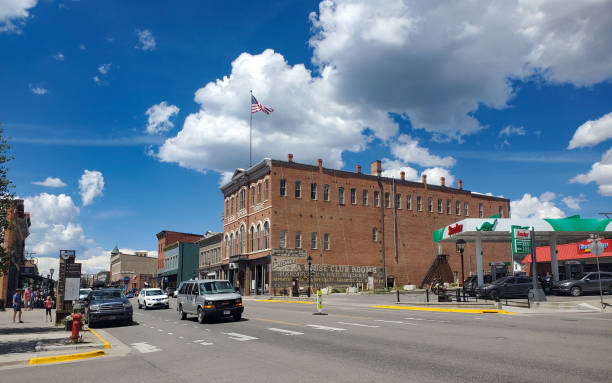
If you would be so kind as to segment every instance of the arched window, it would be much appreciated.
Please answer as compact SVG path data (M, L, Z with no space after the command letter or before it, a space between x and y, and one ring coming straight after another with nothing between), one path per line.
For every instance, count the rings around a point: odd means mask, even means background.
M257 250L261 250L261 226L259 223L257 226Z
M233 233L231 233L230 236L230 257L234 255L234 242Z
M267 249L270 247L270 232L269 223L266 221L264 224L264 248Z
M250 231L250 250L252 253L255 249L254 234L254 228L255 227L251 226Z
M230 251L229 246L230 246L228 234L227 236L226 234L225 239L225 257L228 258L229 258Z
M242 226L240 228L240 253L243 254L245 253L245 228L246 227Z

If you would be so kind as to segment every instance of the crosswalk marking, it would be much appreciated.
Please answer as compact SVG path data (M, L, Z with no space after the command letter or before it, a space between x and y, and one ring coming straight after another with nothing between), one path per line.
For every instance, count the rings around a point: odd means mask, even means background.
M135 343L131 344L131 346L141 353L150 353L154 352L161 351L161 349L149 344L145 342L138 342L140 343Z
M316 329L328 331L344 331L347 329L331 327L319 325L315 325L311 324L310 325L306 325L308 326Z
M259 338L242 334L236 333L223 333L229 336L230 338L231 339L239 341L244 341L255 340L259 339Z
M381 326L373 325L368 325L356 323L344 322L337 322L338 324L342 324L356 326L363 327L374 328L378 328Z
M305 333L300 332L283 329L277 328L268 328L268 330L277 332L281 333L285 335L302 335Z
M196 340L192 342L195 343L205 346L214 345L214 343L208 342L205 341L207 340Z
M390 323L399 324L416 325L415 323L410 323L401 321L393 320L376 320L374 321L379 322Z

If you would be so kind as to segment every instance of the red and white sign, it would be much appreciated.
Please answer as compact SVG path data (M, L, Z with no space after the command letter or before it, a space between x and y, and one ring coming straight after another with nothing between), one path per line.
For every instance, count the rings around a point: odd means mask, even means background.
M580 254L590 254L591 252L591 248L592 242L588 240L586 240L576 244L577 246L577 252ZM603 246L603 253L612 252L612 240L600 240L600 241Z

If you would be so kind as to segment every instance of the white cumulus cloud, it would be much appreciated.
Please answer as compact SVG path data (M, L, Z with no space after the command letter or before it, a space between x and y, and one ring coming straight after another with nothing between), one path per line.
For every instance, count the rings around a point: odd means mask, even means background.
M47 89L43 87L30 85L29 87L31 92L34 94L39 95L44 95L49 92L48 91Z
M612 74L610 62L612 44L601 43L612 40L612 25L609 21L612 5L609 1L591 1L557 0L491 2L486 0L441 2L390 0L325 0L320 3L318 12L310 14L316 32L310 41L314 51L313 63L329 70L328 77L334 88L334 98L348 104L363 102L372 110L382 110L407 116L415 127L454 138L483 129L472 114L481 105L503 109L514 92L509 79L528 79L535 74L548 83L568 83L580 86L587 86L609 79Z
M61 52L53 56L54 59L58 61L64 61L65 59L65 57Z
M364 148L369 139L363 129L368 128L378 137L386 139L397 133L397 126L384 111L373 111L359 104L351 105L338 103L333 97L334 90L327 78L328 70L324 71L320 77L315 77L301 64L290 66L281 55L269 49L258 55L243 53L232 64L232 70L230 74L207 84L196 92L195 99L200 106L200 110L187 116L180 132L174 137L167 139L156 154L161 161L178 163L184 167L199 170L211 169L221 173L248 166L249 152L249 132L250 88L260 103L276 110L268 116L261 113L253 115L253 158L255 162L265 157L282 158L289 152L294 153L296 160L303 163L316 163L317 158L322 157L330 167L342 167L342 151L358 151Z
M441 157L430 154L429 150L419 145L419 141L407 135L402 134L397 138L397 142L391 143L390 148L391 152L395 157L408 163L413 163L424 166L452 167L455 163L455 159L449 156L445 157Z
M103 176L101 172L97 171L84 170L84 172L79 180L79 190L82 201L83 206L89 205L93 202L94 198L101 195L104 188L104 180Z
M57 188L64 187L67 185L59 178L53 177L48 177L43 181L38 181L32 182L32 184L41 186Z
M593 146L612 138L612 112L611 112L596 120L590 120L579 126L569 144L568 149L573 149L583 147Z
M37 0L4 0L0 2L0 32L9 32L20 33L20 27L24 24L26 19L30 16L30 12L31 8L35 7L37 3Z
M104 63L106 64L102 64L98 67L98 71L103 75L104 75L108 74L111 68L112 64L113 63Z
M445 186L451 187L455 180L455 178L448 169L440 167L434 167L423 170L419 176L418 170L406 165L401 161L398 160L382 159L382 176L400 179L402 170L405 174L405 179L411 181L422 182L422 176L424 173L427 177L426 182L433 185L441 185L441 177L445 177Z
M139 45L136 46L136 48L141 50L148 51L152 51L156 49L156 42L154 37L151 31L147 29L142 30L135 30L138 38Z
M608 151L603 154L601 160L593 164L591 169L588 173L577 175L570 180L570 182L575 183L587 184L594 181L598 186L598 192L604 196L612 196L612 146Z
M584 195L585 194L581 194L577 197L567 196L563 198L562 199L562 200L566 205L569 208L573 210L581 210L580 203L585 202L587 201Z
M555 204L555 202L550 198L556 194L547 191L538 198L526 192L521 199L517 201L511 201L510 205L511 207L511 214L512 218L562 218L567 215L559 208Z
M155 134L167 131L174 127L174 123L170 121L170 118L178 113L180 109L176 106L167 104L165 100L158 104L154 105L147 109L146 114L148 117L148 122L146 132L150 134Z

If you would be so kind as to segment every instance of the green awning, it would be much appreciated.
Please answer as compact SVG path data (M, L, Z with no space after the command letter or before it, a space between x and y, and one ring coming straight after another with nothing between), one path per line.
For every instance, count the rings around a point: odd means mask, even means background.
M543 219L546 221L553 227L555 231L581 232L598 232L605 231L607 227L612 221L612 219L579 218L581 217L579 215L558 219Z

